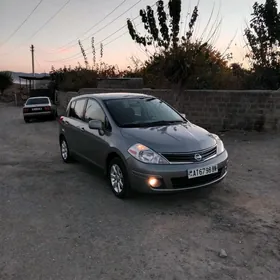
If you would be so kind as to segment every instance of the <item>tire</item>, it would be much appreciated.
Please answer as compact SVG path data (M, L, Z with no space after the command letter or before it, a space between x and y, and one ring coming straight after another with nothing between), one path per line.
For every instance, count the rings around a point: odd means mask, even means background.
M24 116L24 121L27 123L31 122L30 121L30 119L25 117Z
M123 198L127 198L132 196L132 192L128 177L127 171L125 166L123 162L120 158L116 157L110 161L108 168L108 179L111 189L116 197L123 199ZM116 181L117 180L119 181L114 184L114 178L113 178L114 176ZM122 183L122 188L121 186Z
M68 144L65 138L66 137L62 137L60 141L60 152L62 159L65 163L69 163L72 162L72 158L70 154L69 147L68 149Z

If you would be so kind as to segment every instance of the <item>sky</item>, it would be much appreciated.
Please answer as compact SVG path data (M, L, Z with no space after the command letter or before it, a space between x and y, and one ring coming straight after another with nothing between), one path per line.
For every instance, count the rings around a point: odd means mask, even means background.
M83 60L77 40L80 39L87 54L88 59L91 65L93 58L90 38L94 37L96 53L96 62L104 62L110 64L117 64L121 69L125 69L128 65L132 65L131 57L135 57L143 61L147 58L147 53L133 41L127 31L126 24L127 18L133 19L138 31L143 33L143 27L139 16L139 10L155 3L156 0L36 0L0 0L0 16L2 24L0 26L0 70L27 72L32 72L30 45L34 44L35 68L35 73L49 72L52 66L59 68L65 65L77 66L79 61L83 65ZM233 62L239 62L245 64L244 58L246 51L243 34L246 24L250 19L253 4L256 0L199 0L199 15L194 36L207 38L216 27L218 31L213 39L217 49L223 53L231 52L233 56ZM192 11L198 0L182 0L181 31L184 32L187 14ZM103 57L100 58L100 42L103 42ZM208 22L213 10L212 19ZM36 10L29 16L33 9Z

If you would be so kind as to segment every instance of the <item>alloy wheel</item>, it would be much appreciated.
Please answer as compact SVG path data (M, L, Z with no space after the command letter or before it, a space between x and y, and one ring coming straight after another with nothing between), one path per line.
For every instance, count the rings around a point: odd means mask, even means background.
M67 144L65 140L62 140L61 145L61 155L64 161L67 161L68 157L68 149Z
M119 194L123 191L124 185L124 177L120 167L116 164L114 164L111 166L110 173L110 178L111 184L114 190L117 194Z

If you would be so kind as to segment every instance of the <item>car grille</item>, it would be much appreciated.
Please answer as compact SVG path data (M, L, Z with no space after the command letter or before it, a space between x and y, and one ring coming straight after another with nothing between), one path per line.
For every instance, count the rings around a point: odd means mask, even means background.
M209 149L207 149L200 151L188 153L163 153L162 156L163 156L170 162L176 163L185 162L197 162L196 158L195 160L195 155L198 154L202 156L201 161L204 161L216 155L217 151L217 147L216 146Z
M217 173L195 178L190 179L186 176L184 177L180 177L172 178L171 181L174 189L187 188L195 187L201 185L205 184L210 183L218 179L225 173L225 169L224 168L220 168Z

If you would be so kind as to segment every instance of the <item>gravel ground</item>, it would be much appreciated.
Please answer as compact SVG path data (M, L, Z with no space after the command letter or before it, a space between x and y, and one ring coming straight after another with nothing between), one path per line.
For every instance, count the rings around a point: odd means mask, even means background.
M123 201L115 198L97 169L77 163L68 165L60 160L56 122L41 122L25 124L21 115L21 109L0 103L0 279L6 280L15 279L56 279L77 280L84 279L128 279L143 280L148 279L189 280L204 279L216 280L241 279L262 280L279 279L280 271L280 186L277 182L280 178L280 148L279 135L234 132L226 133L223 137L230 156L229 174L225 181L217 186L175 195L139 195L132 199Z

